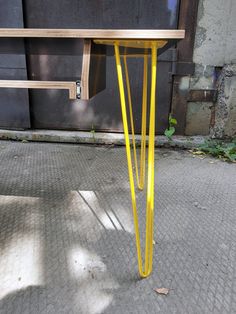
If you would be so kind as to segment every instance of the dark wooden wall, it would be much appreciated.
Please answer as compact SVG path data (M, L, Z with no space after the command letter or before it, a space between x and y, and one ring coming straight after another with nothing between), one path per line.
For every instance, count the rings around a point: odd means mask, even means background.
M30 128L30 123L28 90L0 89L0 126L7 128ZM25 53L24 40L22 39L0 39L0 79L27 79L27 74ZM12 0L10 1L0 0L0 27L24 27L23 19L22 0Z
M172 0L147 1L119 0L59 0L22 0L6 1L0 0L0 7L5 9L0 11L0 27L29 27L52 28L128 28L141 29L146 28L165 29L178 28L180 0ZM62 91L22 90L0 91L0 127L10 127L58 129L65 129L122 131L122 126L115 63L112 56L107 57L106 89L89 101L69 101L66 92ZM79 42L75 40L44 40L29 40L14 42L20 50L22 44L22 55L0 55L0 65L4 64L7 70L0 69L1 77L6 79L12 77L22 79L62 79L75 80L79 77L80 52L81 48ZM172 73L175 53L173 49L160 56L158 65L157 104L157 133L162 134L168 124L168 116L171 110L173 79ZM136 132L140 131L142 75L142 60L133 59L128 61L129 65L135 115ZM8 114L6 113L4 104L10 95L12 96ZM9 58L15 58L19 64L12 63ZM24 51L25 47L28 53L25 60ZM34 49L42 51L36 53ZM186 1L182 0L181 5Z

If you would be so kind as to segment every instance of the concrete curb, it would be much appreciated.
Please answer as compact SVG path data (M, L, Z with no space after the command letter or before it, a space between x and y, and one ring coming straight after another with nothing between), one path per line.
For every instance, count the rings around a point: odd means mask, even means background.
M123 134L115 133L88 132L76 131L69 131L47 130L26 130L22 131L10 130L5 130L1 129L0 132L0 139L3 140L31 141L44 142L52 142L86 144L116 145L125 145ZM206 136L173 136L172 140L168 140L165 136L156 136L156 146L161 147L176 147L186 149L193 148L203 144L208 137ZM137 145L141 145L140 144L141 135L136 135Z

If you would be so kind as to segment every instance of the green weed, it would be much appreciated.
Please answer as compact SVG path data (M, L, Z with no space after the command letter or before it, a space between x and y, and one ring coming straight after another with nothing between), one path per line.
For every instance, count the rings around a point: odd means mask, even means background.
M165 131L164 133L166 137L170 140L171 140L173 135L175 132L175 127L177 124L177 120L175 118L174 119L170 113L168 121L169 122L169 126L168 127Z
M224 142L217 140L209 140L207 141L203 144L199 146L197 150L193 150L195 151L193 153L197 154L198 152L202 152L221 159L226 161L235 162L236 162L236 139L235 139L230 142Z

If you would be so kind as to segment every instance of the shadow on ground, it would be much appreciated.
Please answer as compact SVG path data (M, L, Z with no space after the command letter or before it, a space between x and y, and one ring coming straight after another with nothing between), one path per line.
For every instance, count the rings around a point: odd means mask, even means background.
M235 227L236 216L235 207L236 173L235 166L208 158L203 159L194 158L186 152L160 150L156 163L159 172L156 178L156 215L154 269L152 276L142 281L138 276L131 207L124 148L116 148L80 146L74 145L0 142L0 313L84 313L88 314L105 313L207 313L233 313L236 304L235 265L236 252L234 242L236 235ZM144 223L145 196L138 192L138 201L140 205L140 223L143 231ZM152 290L157 287L166 287L172 289L167 297L159 296Z

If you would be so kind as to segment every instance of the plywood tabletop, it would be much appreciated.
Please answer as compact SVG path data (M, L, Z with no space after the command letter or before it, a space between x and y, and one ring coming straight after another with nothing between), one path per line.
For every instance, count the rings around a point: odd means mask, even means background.
M9 38L10 37L14 38L19 37L23 37L56 38L78 38L101 39L147 39L153 40L158 39L163 39L167 40L174 39L183 39L185 36L185 30L178 30L174 29L170 30L160 30L148 29L144 30L124 29L54 29L22 28L0 28L0 36L1 38L5 37Z

